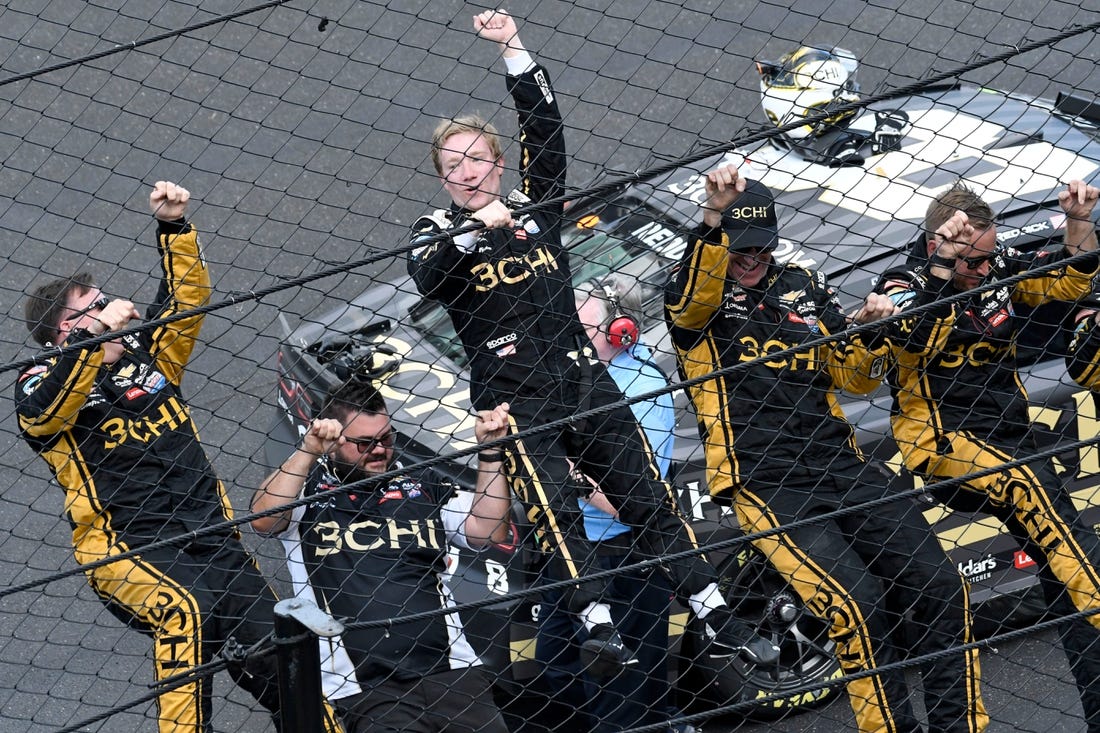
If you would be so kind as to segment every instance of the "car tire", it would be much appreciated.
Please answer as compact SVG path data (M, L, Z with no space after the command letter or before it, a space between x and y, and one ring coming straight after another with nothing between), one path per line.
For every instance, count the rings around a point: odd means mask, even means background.
M679 699L694 709L703 703L712 709L767 697L777 696L740 712L746 715L768 719L818 707L839 696L835 681L842 674L833 650L835 645L828 635L828 624L808 612L792 588L751 545L731 555L719 566L720 586L727 603L744 622L781 648L780 662L773 667L747 665L739 660L714 660L704 652L701 621L693 620L689 625L679 654L687 666L680 688L686 694Z

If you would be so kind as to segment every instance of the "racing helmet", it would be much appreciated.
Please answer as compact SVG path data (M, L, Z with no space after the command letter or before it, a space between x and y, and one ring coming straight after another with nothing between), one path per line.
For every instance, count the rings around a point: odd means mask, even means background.
M800 119L858 100L858 85L855 79L858 63L852 53L836 47L831 51L809 47L802 47L783 56L777 62L757 61L757 67L761 77L762 106L770 121L777 126L782 126ZM828 117L815 123L802 125L786 132L793 140L820 135L829 129L847 125L855 115L856 110L849 110Z

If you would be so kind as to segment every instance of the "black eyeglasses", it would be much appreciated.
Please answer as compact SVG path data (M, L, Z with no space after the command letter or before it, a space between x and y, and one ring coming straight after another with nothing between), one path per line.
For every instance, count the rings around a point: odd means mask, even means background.
M391 448L394 444L394 433L391 431L380 436L363 438L353 438L345 436L345 441L355 446L360 454L367 454L373 451L375 447L380 445L385 448Z
M83 309L76 310L64 320L74 320L83 316L96 309L104 309L110 302L106 295L102 295Z
M969 270L976 270L983 264L992 260L996 257L996 253L987 255L970 257L959 257L959 258Z

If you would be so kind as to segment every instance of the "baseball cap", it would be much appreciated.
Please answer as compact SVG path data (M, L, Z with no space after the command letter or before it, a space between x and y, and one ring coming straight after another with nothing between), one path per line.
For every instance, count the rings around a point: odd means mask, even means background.
M734 252L757 248L770 251L778 245L777 215L775 211L774 196L769 188L758 181L746 179L746 189L729 208L723 212L721 225L729 240L729 250Z

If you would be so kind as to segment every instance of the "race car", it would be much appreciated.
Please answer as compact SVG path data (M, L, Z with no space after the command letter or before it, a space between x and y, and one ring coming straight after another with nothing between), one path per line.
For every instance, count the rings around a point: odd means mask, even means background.
M997 214L998 244L1023 249L1060 247L1064 218L1056 193L1074 177L1096 185L1100 174L1099 114L1087 100L1064 94L1053 100L1030 98L959 84L927 88L917 95L869 105L845 125L848 147L830 142L828 149L778 134L657 176L623 178L612 192L570 202L564 236L576 283L614 273L641 289L647 312L642 336L667 374L676 375L675 359L661 313L663 287L688 242L704 189L703 173L725 163L736 164L742 176L762 181L776 193L781 241L774 257L826 272L846 308L856 307L882 272L903 262L931 197L959 178L981 193ZM299 438L326 389L353 374L377 380L392 409L400 459L407 464L451 456L435 466L468 486L473 484L470 456L454 459L452 453L475 446L465 356L448 316L438 303L421 298L409 277L373 282L360 296L324 315L287 328L279 355L279 406L268 447L268 461L276 466ZM740 537L736 525L706 494L700 438L683 390L675 393L678 417L672 480L702 545L714 545L727 598L746 621L781 645L778 667L744 669L695 656L697 632L683 611L674 615L672 637L679 655L678 681L717 705L762 700L753 713L779 713L810 707L836 696L830 682L841 675L825 627ZM538 690L533 644L538 595L511 596L532 587L539 563L518 510L513 542L479 554L452 551L452 584L459 603L500 596L502 602L476 610L492 618L470 624L476 646L496 673L501 695L513 698ZM917 495L945 550L969 582L981 634L1034 619L1044 608L1037 594L1035 564L988 516L959 514ZM1062 353L1069 304L1037 308L1019 346L1022 375L1048 448L1097 435L1097 400L1067 379ZM917 487L913 477L901 471L889 426L890 397L885 388L870 396L844 398L843 406L867 454L891 467L898 491ZM1094 446L1057 451L1058 470L1090 522L1100 521L1100 458Z

